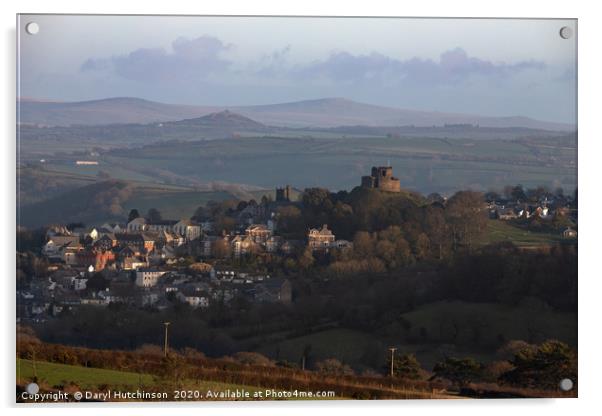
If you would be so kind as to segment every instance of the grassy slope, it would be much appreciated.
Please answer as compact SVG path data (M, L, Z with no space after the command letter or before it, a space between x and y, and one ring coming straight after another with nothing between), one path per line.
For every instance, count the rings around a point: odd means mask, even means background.
M336 358L344 362L348 362L352 363L360 358L363 353L365 348L374 341L374 336L358 331L346 329L331 329L302 336L263 346L259 351L268 355L293 362L299 362L306 346L311 345L311 355L318 360L329 358Z
M122 209L122 214L112 214L108 211L106 198L100 204L97 198L100 193L106 193L111 189L115 188L115 182L98 182L71 190L37 203L20 207L21 224L27 226L39 226L52 223L65 223L81 221L90 225L98 224L112 219L123 220L131 208L137 208L142 214L152 207L159 209L165 218L177 219L190 217L198 207L211 200L217 201L234 198L230 193L222 191L216 192L207 192L193 191L186 188L121 181L117 183L117 188L122 189L126 186L133 190L125 193L127 196L118 202Z
M458 344L470 345L474 343L476 334L473 328L479 328L478 338L480 343L495 345L500 335L506 340L520 339L529 341L531 337L536 337L530 342L539 342L546 339L555 338L575 346L577 341L577 320L575 314L555 312L535 304L521 304L517 306L483 303L471 303L459 301L439 302L425 305L402 316L411 323L411 332L416 338L420 337L420 328L425 328L430 339L437 339L442 343L450 343L453 336L452 328L456 325L458 332L456 338Z
M535 246L540 245L557 244L563 240L558 233L554 234L545 232L534 232L519 228L505 221L497 220L489 220L487 224L487 230L485 235L479 242L482 244L486 244L510 241L519 246Z
M36 362L37 378L50 387L66 384L72 382L82 388L95 389L102 385L107 385L112 388L131 386L154 386L159 385L160 381L150 374L140 374L131 372L92 368L45 362ZM211 390L222 391L228 389L244 389L252 392L261 388L251 386L231 384L209 381L186 381L187 388L195 388L201 390ZM31 360L17 359L17 381L23 383L32 380L34 373L33 364Z
M494 352L503 340L522 339L528 341L532 335L535 343L552 337L576 346L577 322L575 315L567 313L560 313L540 308L536 305L508 306L504 305L455 301L426 304L411 312L404 314L403 318L411 324L410 336L416 340L420 340L420 328L425 328L428 335L427 342L407 343L400 337L382 337L359 331L344 329L331 329L277 342L272 341L257 350L274 358L285 359L295 363L299 362L306 346L311 345L311 356L316 360L335 357L344 362L355 365L362 355L380 350L385 353L389 346L394 345L399 348L399 353L414 353L426 369L430 369L446 355L470 356L487 363L496 358ZM456 340L459 346L452 347L452 336L454 324L459 330ZM489 345L489 348L475 347L475 328L478 328L480 345Z

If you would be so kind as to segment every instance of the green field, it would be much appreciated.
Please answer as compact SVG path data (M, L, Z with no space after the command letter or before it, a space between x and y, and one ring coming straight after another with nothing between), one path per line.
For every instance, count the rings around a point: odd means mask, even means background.
M367 174L372 166L390 164L403 187L424 193L435 192L450 193L460 189L502 189L505 185L520 183L528 187L543 185L553 188L561 186L571 192L576 184L576 150L573 142L559 142L544 146L537 142L526 142L514 140L497 140L430 138L345 137L331 138L285 137L246 137L234 139L157 144L136 149L116 149L98 156L99 166L83 167L74 166L75 157L61 156L60 161L50 155L48 163L55 169L93 175L101 169L116 178L152 181L159 183L176 183L188 185L215 182L250 185L268 189L288 183L300 189L313 186L322 186L333 190L350 189L359 184L361 176Z
M140 374L132 372L101 369L45 362L36 362L35 366L39 383L45 384L49 387L65 385L71 382L82 388L95 389L101 386L107 386L111 388L127 387L156 386L162 382L154 376L149 374ZM186 380L184 383L188 389L193 387L200 390L209 390L222 391L228 389L244 389L252 392L260 389L256 387L244 385L230 384L211 381L196 381ZM17 359L17 382L26 383L32 380L34 376L34 365L32 360Z
M160 189L140 189L135 192L132 197L122 204L126 212L133 208L137 209L141 213L145 213L151 208L155 208L159 210L164 218L173 219L188 219L193 215L196 209L210 201L222 201L228 199L237 198L230 193L223 191L213 192L179 191L176 192L158 188Z
M537 301L529 301L523 302L516 306L488 303L471 303L459 301L451 302L438 302L422 306L402 316L410 325L410 333L413 338L420 339L422 331L426 331L426 337L431 342L469 346L476 345L495 347L508 340L524 340L532 343L539 342L549 339L556 339L575 346L577 342L577 320L574 314L556 312Z
M384 364L388 347L393 346L397 347L400 354L414 353L425 369L430 370L439 361L450 355L455 356L469 356L486 363L496 359L496 350L505 342L511 340L523 340L536 343L549 339L557 339L572 345L577 344L577 322L574 314L555 312L537 302L524 302L516 306L486 303L455 302L438 302L424 305L411 312L403 314L399 317L409 324L409 330L396 336L381 336L359 331L340 328L321 331L306 335L270 343L259 348L258 351L273 358L299 363L306 347L310 346L310 355L315 362L328 358L336 358L343 362L353 366L370 357L375 367Z
M311 346L311 355L318 360L329 358L336 358L347 363L354 363L361 357L365 350L375 342L374 336L369 334L358 331L346 329L330 329L278 342L275 342L260 348L260 352L275 358L285 360L296 363L300 361L306 346Z
M85 367L60 364L45 362L35 362L35 368L38 379L49 386L64 385L72 382L83 388L94 388L104 384L111 386L138 385L144 385L148 386L157 384L154 377L148 374L139 374L137 373ZM34 376L34 365L32 360L17 359L17 381L26 382L31 381Z
M487 229L484 235L479 241L480 244L489 244L509 241L518 246L533 246L557 244L563 241L559 233L538 232L532 231L517 227L506 221L498 220L488 220Z

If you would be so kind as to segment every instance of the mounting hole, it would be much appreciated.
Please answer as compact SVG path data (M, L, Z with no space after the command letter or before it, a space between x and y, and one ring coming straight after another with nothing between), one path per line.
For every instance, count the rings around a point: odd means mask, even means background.
M568 391L572 390L573 386L573 383L571 379L565 378L566 379L562 379L559 384L560 389L564 391Z
M34 22L29 22L25 27L26 32L31 35L35 35L39 32L39 28L40 29L38 24Z
M560 36L564 39L568 39L572 37L573 33L573 29L567 26L565 26L561 28L559 32Z
M28 394L33 395L37 394L39 391L39 385L36 383L30 383L26 386L26 390Z

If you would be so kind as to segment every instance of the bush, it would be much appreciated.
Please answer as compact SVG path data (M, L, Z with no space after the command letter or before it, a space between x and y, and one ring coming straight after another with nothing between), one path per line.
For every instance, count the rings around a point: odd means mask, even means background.
M529 347L523 349L518 352L510 362L515 367L501 376L501 380L510 384L526 387L541 389L553 389L558 388L559 383L562 379L569 378L576 384L577 376L577 358L575 352L566 344L556 340L548 340L535 348Z
M450 357L445 359L445 361L437 363L433 369L434 375L432 378L442 378L450 381L457 386L464 387L473 382L480 381L483 376L483 366L472 358L465 358L461 359Z
M267 366L273 366L275 365L273 361L261 354L256 352L237 352L234 356L235 360L242 364L250 365Z
M330 358L316 363L316 369L321 373L338 376L348 375L352 375L354 374L353 370L349 366L342 363L338 360L333 358Z

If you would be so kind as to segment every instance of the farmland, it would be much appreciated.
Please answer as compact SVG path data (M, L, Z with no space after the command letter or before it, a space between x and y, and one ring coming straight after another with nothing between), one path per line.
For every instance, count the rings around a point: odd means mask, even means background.
M367 138L322 138L247 137L233 139L159 143L134 149L117 149L99 152L98 166L74 166L77 156L50 156L46 162L49 169L64 172L94 175L103 170L118 179L152 181L164 184L201 187L216 182L241 185L247 189L268 189L288 183L300 189L312 186L323 186L333 190L350 189L358 185L358 178L363 175L373 166L390 164L398 175L402 187L426 193L430 192L451 193L459 189L471 189L480 190L499 189L508 184L519 183L529 187L543 185L553 189L561 186L571 192L576 183L576 148L573 138L558 139L548 145L543 139L517 140L497 140L371 137Z

